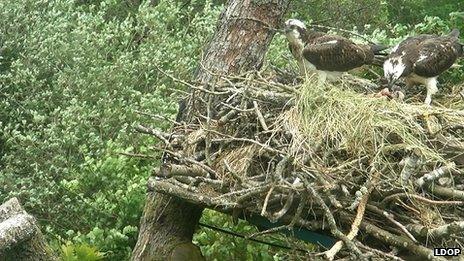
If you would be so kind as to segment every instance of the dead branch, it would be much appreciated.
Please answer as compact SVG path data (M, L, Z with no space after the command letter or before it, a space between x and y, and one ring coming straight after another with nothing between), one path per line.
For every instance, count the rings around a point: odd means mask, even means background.
M404 232L404 234L410 238L413 241L417 243L418 242L413 235L409 232L407 228L399 222L394 219L394 215L384 210L379 209L379 208L373 205L367 205L367 209L376 213L380 215L382 215L386 218L392 223L396 225L400 230Z
M369 196L378 180L380 174L379 172L375 172L372 177L372 181L368 182L368 187L362 197L358 205L357 213L355 218L352 224L351 229L347 236L348 240L353 240L358 233L360 225L365 213L366 206ZM338 241L332 248L325 253L326 259L333 260L336 254L340 251L343 246L343 241Z
M455 163L449 163L451 164L436 169L429 173L416 180L416 182L417 186L421 187L425 184L434 180L435 180L444 175L451 172L456 166Z
M446 225L440 226L440 227L428 230L428 235L442 238L443 237L453 235L458 235L458 234L462 235L464 232L464 221L457 221Z
M454 189L450 188L443 187L438 185L429 185L428 187L427 185L427 190L431 192L433 194L437 196L445 198L456 199L464 201L464 191Z
M383 205L387 204L391 201L395 200L396 199L404 198L409 199L409 200L414 199L427 203L437 205L464 205L464 201L439 201L428 199L424 197L415 194L403 193L399 193L386 197L382 202Z
M143 125L139 125L135 127L136 130L142 133L143 133L155 136L156 137L162 141L163 141L163 143L169 146L170 146L170 141L169 143L170 135L162 132L158 130L142 126Z
M443 258L434 257L432 250L422 246L415 243L409 239L399 236L394 235L374 225L364 221L361 224L361 228L368 233L374 237L380 240L389 244L409 251L417 255L428 260L447 260Z
M288 212L293 203L294 197L294 195L292 191L288 196L286 201L284 205L281 210L271 215L267 215L266 218L267 216L269 220L274 223L276 222Z
M310 194L322 208L324 211L332 234L343 241L347 246L358 258L362 258L362 256L363 256L361 252L353 242L338 229L334 218L330 210L321 197L314 189L310 184L304 183L307 190ZM304 177L299 177L303 180L304 180Z
M255 101L253 101L253 104L255 112L260 123L263 129L263 130L268 131L269 129L263 116L260 110L259 111L258 103Z
M188 191L165 180L156 180L156 178L149 178L148 183L148 191L158 192L163 194L175 196L183 199L195 204L199 204L213 208L220 208L225 210L230 209L237 208L239 204L232 202L228 201L224 199L216 199L205 196L207 195L202 195L196 191Z
M266 216L266 211L269 200L270 197L274 189L274 186L272 186L269 190L265 198L263 206L261 213L261 216Z

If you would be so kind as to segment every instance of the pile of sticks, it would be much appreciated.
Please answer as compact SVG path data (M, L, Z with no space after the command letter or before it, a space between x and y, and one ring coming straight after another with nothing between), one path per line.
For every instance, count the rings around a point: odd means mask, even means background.
M136 126L139 132L157 137L161 141L154 149L163 152L163 164L155 170L149 181L149 190L172 195L193 203L228 213L245 212L265 217L271 221L285 224L250 236L255 236L299 227L328 234L339 241L329 249L322 249L314 256L323 256L330 260L349 257L364 260L370 257L392 260L401 260L409 255L430 259L440 259L433 256L433 247L462 247L464 243L464 192L463 159L464 147L462 131L464 126L455 123L451 126L445 122L448 114L464 116L464 112L443 108L430 108L427 115L435 115L439 120L433 122L440 125L439 132L427 133L432 149L439 150L445 161L437 162L426 159L401 146L389 156L392 160L384 166L372 165L372 155L353 158L342 151L324 151L304 141L297 126L285 123L290 112L297 107L301 84L280 84L277 76L265 77L254 75L241 77L227 78L218 76L218 80L209 86L201 86L176 80L189 86L191 93L185 100L188 110L184 112L179 121L174 121L162 116L143 113L157 121L169 120L174 125L170 133L146 126ZM373 88L371 83L350 79L351 84L367 91ZM327 157L333 159L329 165L324 163ZM415 111L417 120L424 118ZM155 157L151 155L135 155L143 157Z

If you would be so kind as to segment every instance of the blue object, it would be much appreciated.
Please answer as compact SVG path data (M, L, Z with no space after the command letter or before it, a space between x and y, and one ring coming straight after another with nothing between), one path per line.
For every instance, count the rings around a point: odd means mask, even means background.
M283 233L297 238L306 242L314 244L319 245L327 249L329 249L335 244L337 240L329 236L318 233L308 230L304 228L293 228L293 231L284 230L280 231ZM241 218L256 226L261 230L266 230L285 225L280 222L272 223L267 219L261 216L257 215L250 215L252 216L243 217Z

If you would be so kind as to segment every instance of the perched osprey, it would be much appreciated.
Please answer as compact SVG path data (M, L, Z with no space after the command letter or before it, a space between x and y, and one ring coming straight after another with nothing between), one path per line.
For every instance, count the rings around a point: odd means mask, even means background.
M319 75L319 79L323 82L328 78L335 81L342 73L367 64L372 64L374 61L374 55L387 48L379 45L367 45L357 44L346 38L340 36L328 34L307 29L303 22L295 19L290 19L285 22L285 34L289 42L289 47L292 54L298 62L299 68L302 75L315 70Z
M420 35L407 38L402 42L393 48L392 52L384 63L384 74L389 83L390 88L400 77L405 77L406 87L410 87L419 84L424 84L427 89L427 95L425 100L425 104L430 105L432 99L432 95L438 91L437 86L437 77L442 73L451 67L458 58L464 54L463 45L458 42L459 30L455 29L447 36L425 35Z

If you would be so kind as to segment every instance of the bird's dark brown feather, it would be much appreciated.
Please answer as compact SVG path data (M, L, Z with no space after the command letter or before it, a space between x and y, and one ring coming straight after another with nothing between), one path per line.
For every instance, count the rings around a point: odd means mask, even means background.
M413 66L413 70L417 75L427 77L433 77L438 75L442 73L451 67L460 55L459 51L460 47L459 44L451 39L441 38L443 39L430 39L425 41L421 44L419 46L418 58L417 59ZM420 60L421 55L428 57Z
M397 49L388 57L403 57L403 62L406 66L407 69L403 72L403 77L413 73L423 77L435 77L442 73L451 67L458 57L462 55L462 50L456 37L452 36L419 35L417 36L409 37L399 44Z
M413 48L417 47L420 43L428 39L431 39L436 37L437 36L426 34L420 34L422 35L412 36L407 38L401 42L398 46L396 51L392 53L392 55L399 54L400 54L407 48Z
M319 37L311 38L303 51L303 56L319 70L330 71L348 71L366 64L371 64L375 58L370 46L364 45L359 45L343 37L334 35L324 35Z

